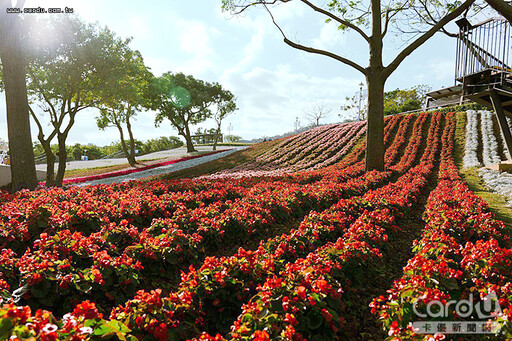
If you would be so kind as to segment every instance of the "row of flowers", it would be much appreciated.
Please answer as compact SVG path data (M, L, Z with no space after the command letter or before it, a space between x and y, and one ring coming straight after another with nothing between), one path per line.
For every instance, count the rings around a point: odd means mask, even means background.
M160 162L138 168L133 168L127 169L111 172L95 175L79 177L75 178L66 178L63 180L63 184L73 184L108 178L131 174L155 168L169 165L198 158L216 154L221 152L225 152L227 150L222 150L220 151L216 151L205 153L205 154L189 156L177 159Z
M361 198L366 208L336 242L328 243L308 255L290 264L276 276L269 277L247 304L242 307L242 312L231 328L230 339L289 340L298 340L319 337L326 339L336 339L343 334L344 316L348 302L343 299L345 291L351 290L349 283L354 280L356 269L383 256L379 247L387 243L389 235L401 232L395 224L397 219L401 217L404 211L418 199L422 188L426 186L428 178L432 172L436 154L439 150L438 137L440 126L441 115L436 115L430 129L425 152L419 165L411 169L396 181L374 191L370 191ZM216 339L206 334L202 334L198 339Z
M244 191L245 196L241 199L214 202L210 205L194 208L178 207L169 218L154 219L148 228L134 226L125 220L103 226L100 231L85 235L80 232L65 229L41 234L39 239L18 259L11 249L4 250L15 265L5 271L9 286L4 289L17 288L13 293L15 299L33 306L65 308L71 306L78 295L101 303L101 307L106 310L113 305L121 303L134 294L138 288L151 286L155 280L176 278L180 271L218 248L219 243L225 246L238 245L271 224L285 221L303 216L309 209L327 207L341 198L361 193L380 184L389 177L388 173L377 174L369 173L361 177L343 182L333 182L319 181L313 184L302 185L276 182L262 182Z
M322 167L337 162L346 155L365 132L365 122L354 122L338 126L340 125L332 125L315 128L282 141L278 146L260 155L250 162L242 164L229 170L220 172L214 177L233 176L253 176L281 174L303 170L307 170L311 168L320 169L314 166L322 162Z
M81 188L60 189L54 188L30 192L26 191L10 195L2 192L2 198L5 202L0 209L0 245L9 246L19 252L24 250L24 243L42 232L69 228L83 232L95 232L112 222L118 222L124 219L139 226L149 225L153 218L171 217L176 211L196 208L227 201L236 201L243 197L247 197L252 187L258 187L262 183L282 180L288 183L308 184L322 179L328 172L319 171L262 179L258 178L231 180L200 179L177 181L132 182L115 185L104 185ZM342 178L347 179L361 173L362 169L358 168L348 171L330 172L338 181Z
M240 165L234 168L233 171L261 169L259 168L264 167L271 163L277 166L280 162L280 166L284 166L284 162L287 158L291 158L300 153L302 148L308 145L312 142L321 141L321 137L327 133L332 129L335 128L335 125L328 125L326 126L318 127L305 132L285 139L275 148L270 149L255 158L248 163ZM338 128L341 129L351 129L350 125Z
M463 162L465 168L482 166L478 158L478 148L479 144L478 133L478 115L477 111L472 110L468 110L466 114L467 117L466 134L465 150Z
M500 162L501 160L498 154L498 142L493 132L492 121L492 114L488 111L481 112L482 138L483 150L482 154L485 167L486 166ZM512 202L512 174L501 172L492 169L484 168L480 168L478 173L488 187L492 189L495 192L506 197L510 204Z
M13 208L25 199L34 197L34 205L26 207L15 225L5 229L11 248L5 250L13 265L4 271L4 277L9 279L3 289L10 291L16 300L33 306L58 307L62 311L76 303L76 296L82 296L101 303L101 308L105 310L133 295L138 288L157 285L159 279L175 278L181 269L197 261L217 248L219 244L234 245L250 238L252 234L274 223L285 221L292 217L301 217L311 208L319 209L329 206L340 198L359 194L385 181L391 174L369 174L353 179L354 169L329 170L328 175L312 183L298 184L287 178L286 182L238 180L231 184L209 180L178 185L172 182L151 182L143 188L135 183L107 186L50 190L44 201L38 196L23 195L9 203ZM141 213L148 203L159 209ZM40 230L44 231L31 247L27 242L35 239ZM90 260L104 259L103 266ZM26 230L16 229L19 225L27 226ZM168 192L177 189L190 192ZM148 228L145 222L153 220ZM91 220L96 217L96 223L92 225ZM159 205L163 198L165 206ZM115 204L108 202L114 198ZM214 187L207 191L208 186Z
M96 336L107 335L152 335L159 340L196 334L201 331L221 330L217 323L226 325L234 320L238 313L236 307L247 301L272 274L278 275L290 263L329 241L333 242L341 233L345 233L351 222L379 219L381 211L367 206L369 201L379 202L383 205L401 205L405 192L411 190L406 183L400 183L382 193L394 193L396 200L368 193L359 204L360 199L341 200L331 210L320 213L311 212L298 229L286 235L270 239L255 252L240 250L235 257L218 260L209 257L198 270L193 269L183 276L181 290L162 299L162 291L139 292L135 298L113 312L109 321L91 313L91 319L73 318L76 328L71 334L63 330L68 319L57 321L47 312L39 311L25 321L9 320L13 327L7 331L11 334L42 337L50 334L60 338L82 337L82 329ZM182 264L186 255L194 255L196 250L193 246L203 243L198 224L185 233L177 227L187 227L189 222L182 224L172 216L165 219L157 220L147 229L142 230L131 225L134 221L122 221L102 228L99 232L85 236L75 232L63 230L53 235L41 235L33 250L29 251L15 263L22 265L26 288L15 293L20 300L30 300L25 294L37 294L37 300L44 299L44 293L50 281L50 293L59 292L59 297L66 297L67 292L80 291L81 295L74 296L101 301L100 294L116 303L116 296L123 300L124 296L147 278L155 277L162 268L163 261L173 264ZM275 202L269 201L268 209L275 209L276 204L289 203L290 194L297 190L313 189L317 184L307 184L302 187L285 182L279 183L266 181L251 187L240 186L240 190L250 190L254 195L252 201L276 197ZM338 195L349 188L358 188L350 194L361 194L368 190L368 183L378 184L392 176L395 172L373 173L337 185L342 188L326 188L325 195ZM213 202L206 207L219 209L213 213L198 214L203 207L190 208L189 213L194 210L197 221L207 220L213 214L229 212L227 208L220 208L215 205L229 206L227 202L219 203ZM318 180L318 189L326 183L344 179L343 170L332 169L327 175ZM8 276L9 272L22 271L13 262L2 271ZM240 260L238 269L233 276L227 269L236 259ZM406 149L417 148L417 138L413 138ZM416 158L402 158L408 162L410 167ZM75 271L79 266L85 267L86 273ZM389 148L400 145L404 142L398 140ZM357 218L365 208L365 218ZM12 260L16 256L5 254L5 258ZM249 276L254 280L252 287L247 280ZM413 136L422 135L415 129ZM40 320L40 316L48 316L47 320ZM86 264L92 258L92 267ZM206 311L218 313L204 315ZM30 276L39 271L40 276ZM3 316L8 320L10 312ZM90 309L99 313L95 306ZM287 193L284 185L290 186ZM406 170L407 165L398 168ZM378 236L385 236L378 230Z
M501 161L498 151L498 143L493 128L492 113L488 111L467 111L466 139L465 152L463 161L466 168L473 167L479 167L482 165L478 159L478 150L479 146L478 133L478 125L480 117L482 152L482 158L484 166L492 165ZM501 172L487 168L480 168L478 171L479 176L483 179L486 185L495 192L505 197L512 205L512 175L505 172Z
M425 321L432 319L478 321L476 314L462 317L457 304L449 304L476 294L476 300L485 300L492 293L496 294L501 310L493 316L494 321L501 322L506 337L511 337L511 328L508 324L511 317L510 304L512 297L512 276L510 258L512 254L510 238L504 224L494 218L487 205L481 198L472 193L459 175L452 156L453 144L454 118L449 118L449 125L452 133L444 136L438 185L430 194L424 215L426 226L420 239L415 242L414 255L407 263L402 278L396 280L387 297L381 296L375 299L371 306L374 313L379 315L391 340L440 340L447 337L439 332L434 335L417 334L418 330L413 327L412 322L421 321L423 316L427 316L433 301L444 306L441 312L437 311Z
M221 206L226 209L232 206L221 204L226 201L247 197L250 188L262 182L282 180L289 183L296 182L302 184L318 181L328 174L330 179L341 181L360 175L363 169L361 165L347 170L354 158L349 158L329 172L322 170L262 179L256 178L235 180L231 179L199 179L184 181L170 181L132 182L124 184L64 189L55 188L29 192L20 192L12 196L2 192L2 197L6 203L0 208L0 245L8 246L20 254L26 249L25 242L33 239L42 232L52 232L66 228L84 233L96 232L113 222L118 222L124 219L137 226L148 226L154 218L172 217L176 212L190 210L200 206ZM356 157L362 156L359 151Z
M354 150L354 146L359 142L366 132L366 122L355 122L339 126L329 126L319 127L281 141L276 147L267 150L259 155L252 161L240 165L231 169L219 172L207 177L216 179L223 178L263 176L267 177L282 176L294 172L303 172L313 170L322 170L327 167L332 167L336 169L345 168L349 166L360 168L363 163L362 158L364 154L365 144L361 144ZM384 143L387 148L396 136L395 132L403 117L408 117L401 115L385 117L385 130ZM346 155L352 150L350 157Z

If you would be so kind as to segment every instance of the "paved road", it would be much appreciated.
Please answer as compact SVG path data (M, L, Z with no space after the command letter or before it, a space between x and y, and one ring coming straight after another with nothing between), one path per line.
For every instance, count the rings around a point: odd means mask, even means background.
M232 150L229 150L215 154L189 160L184 161L169 165L129 174L120 176L107 178L103 179L95 180L88 182L77 184L79 186L90 185L118 183L131 180L157 175L163 174L184 169L193 167L197 165L218 159L226 156L246 147L232 147Z
M67 162L66 168L67 170L78 169L82 169L102 167L117 165L122 164L127 164L126 158L117 158L113 159L103 159L83 161L73 161ZM177 158L189 156L186 151L186 147L180 147L175 149L151 153L135 158L139 161L172 158ZM196 150L201 151L212 151L212 146L195 146ZM221 150L232 149L241 147L223 146L218 146L217 149ZM46 164L36 165L36 169L46 171ZM57 169L57 165L56 163L55 169Z

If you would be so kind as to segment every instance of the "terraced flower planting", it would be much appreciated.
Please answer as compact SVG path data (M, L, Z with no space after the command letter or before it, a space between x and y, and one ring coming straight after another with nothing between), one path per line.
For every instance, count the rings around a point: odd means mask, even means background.
M445 338L442 333L419 334L412 323L423 320L411 312L412 305L424 313L430 302L464 298L473 293L479 301L492 292L500 303L501 313L491 319L501 325L501 338L512 337L510 303L512 299L511 244L508 228L494 217L483 200L472 193L459 174L454 161L455 114L425 113L385 118L386 171L364 173L365 124L361 122L320 127L289 138L263 144L238 153L248 158L237 166L193 179L136 181L119 184L45 189L0 195L0 287L3 304L0 308L0 339L23 340L89 340L105 338L124 340L338 340L365 339L426 340ZM478 162L478 151L467 156L468 162ZM464 320L450 310L449 320ZM490 154L496 147L492 141L485 146Z

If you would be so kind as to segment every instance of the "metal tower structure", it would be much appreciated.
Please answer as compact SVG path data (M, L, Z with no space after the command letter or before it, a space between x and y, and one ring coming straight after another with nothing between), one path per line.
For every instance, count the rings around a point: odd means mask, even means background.
M505 18L493 18L473 26L465 17L456 22L460 29L457 42L455 80L460 83L463 97L494 110L504 137L510 157L512 153L512 137L506 117L512 118L512 56L511 52L512 34L512 26Z

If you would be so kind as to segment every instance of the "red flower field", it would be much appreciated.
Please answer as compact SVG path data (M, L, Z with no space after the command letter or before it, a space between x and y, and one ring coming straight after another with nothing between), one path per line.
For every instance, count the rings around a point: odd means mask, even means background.
M0 339L21 340L83 340L107 338L123 340L323 340L370 339L365 333L375 333L374 339L406 340L443 339L444 334L418 335L411 324L420 319L410 311L414 303L422 312L433 299L445 302L475 294L479 301L492 291L496 295L503 313L491 318L502 326L502 338L512 337L512 247L508 228L491 213L486 202L471 191L456 168L454 147L457 121L455 113L424 113L386 117L386 172L364 172L365 124L360 122L320 127L292 137L251 147L252 159L214 174L192 179L135 181L120 184L44 189L0 195L0 293L3 301L0 311ZM450 311L451 320L463 320Z

